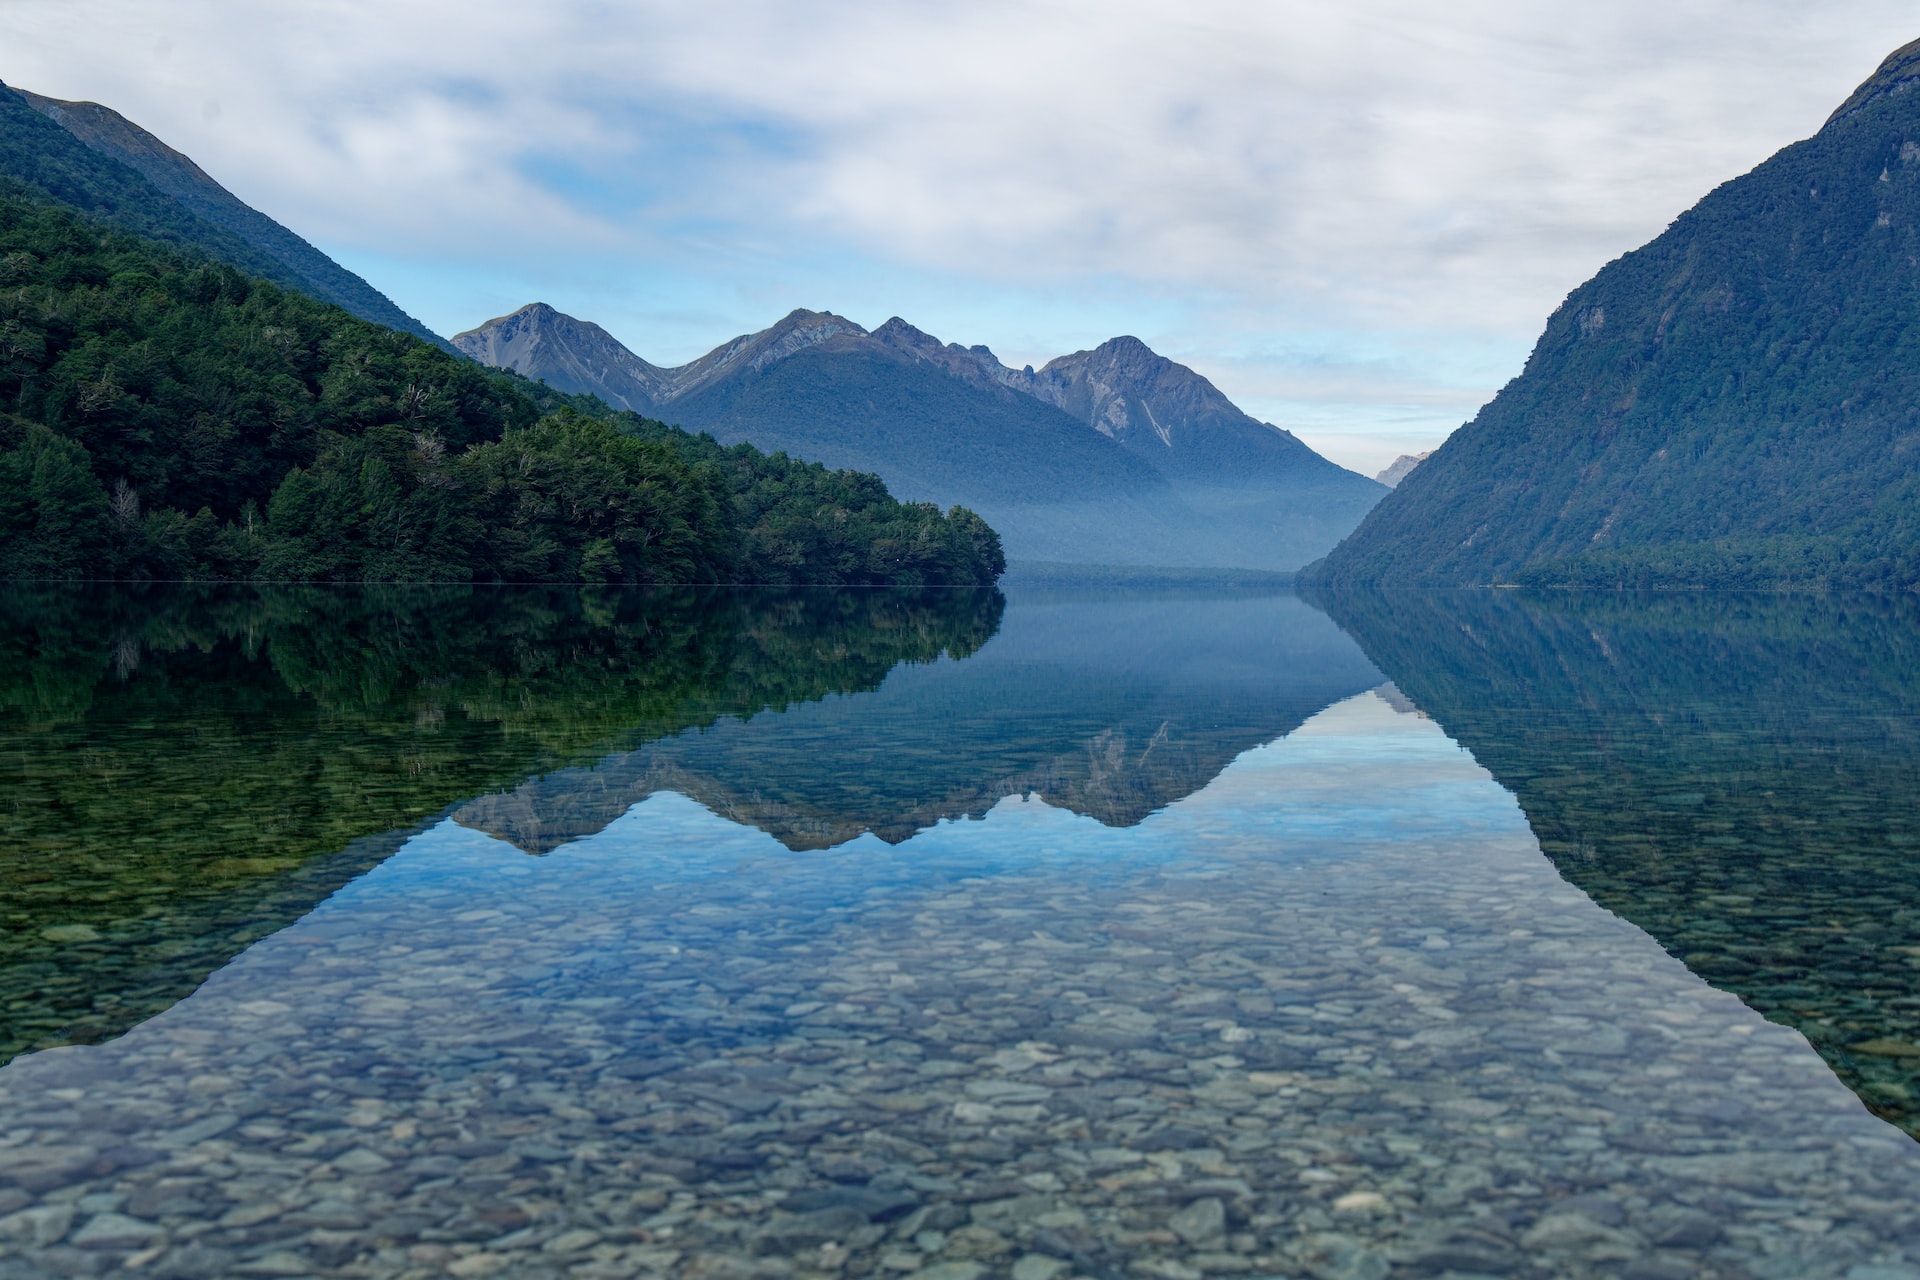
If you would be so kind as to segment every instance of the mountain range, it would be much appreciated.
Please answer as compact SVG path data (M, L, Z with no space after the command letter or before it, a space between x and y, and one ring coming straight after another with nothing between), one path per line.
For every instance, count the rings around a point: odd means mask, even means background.
M31 194L73 207L139 235L188 248L319 300L338 305L357 317L416 335L450 351L447 343L364 280L285 227L236 198L186 156L115 111L95 103L63 101L0 84L0 178L10 178Z
M654 366L598 327L537 302L454 337L454 345L474 359L733 443L744 441L846 468L874 471L902 498L964 505L982 514L1001 534L1010 557L1018 560L1290 570L1328 550L1386 491L1384 486L1330 463L1286 431L1251 419L1200 375L1127 336L1054 360L1039 370L1007 368L985 347L945 343L896 317L872 331L833 313L796 310L766 330L740 336L682 367Z
M1325 584L1905 588L1920 584L1920 194L1920 40L1897 51L1814 134L1710 193L1649 244L1610 263L1552 314L1521 375L1396 487L1333 553L1304 576Z
M763 332L743 335L683 367L655 367L597 327L536 304L446 343L370 285L290 230L236 198L188 157L110 108L0 86L0 177L31 198L53 201L141 236L201 254L368 320L632 412L836 467L877 473L900 498L969 507L988 519L1018 560L1289 571L1329 550L1386 491L1381 485L1329 463L1291 435L1242 413L1206 379L1127 337L1055 360L1039 370L1006 368L987 348L946 344L896 318L872 331L830 313L797 311Z

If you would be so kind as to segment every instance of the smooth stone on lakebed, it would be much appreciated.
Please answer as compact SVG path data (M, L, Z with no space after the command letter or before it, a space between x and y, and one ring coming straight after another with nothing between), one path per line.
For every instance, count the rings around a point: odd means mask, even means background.
M0 1151L0 1185L14 1184L29 1193L44 1192L71 1182L80 1177L100 1156L98 1149L90 1146L32 1146Z
M0 1234L33 1247L42 1248L54 1245L66 1237L75 1216L75 1207L70 1204L41 1206L17 1212L0 1219Z
M101 1213L93 1218L72 1235L70 1243L82 1249L135 1249L149 1244L166 1233L158 1225L116 1213Z
M361 1176L382 1172L391 1167L391 1162L374 1152L365 1148L356 1148L333 1159L332 1164L335 1169L345 1174Z
M855 1209L871 1221L887 1221L905 1214L919 1204L919 1198L911 1192L900 1189L881 1189L868 1187L834 1186L796 1191L785 1198L780 1207L796 1214L807 1214L844 1207Z
M1579 1249L1591 1257L1630 1258L1640 1251L1634 1241L1624 1233L1602 1224L1582 1212L1553 1211L1545 1215L1521 1237L1521 1245L1530 1250Z
M751 1248L754 1253L761 1256L792 1253L845 1239L849 1233L867 1227L869 1220L864 1212L848 1204L803 1214L778 1214L753 1235Z
M1224 1203L1216 1197L1205 1197L1194 1201L1171 1216L1168 1225L1179 1236L1189 1244L1198 1247L1225 1238L1226 1216Z
M1059 1259L1042 1254L1027 1254L1014 1263L1011 1272L1012 1280L1052 1280L1061 1273L1070 1269L1070 1264Z
M298 1254L283 1250L269 1253L263 1256L238 1265L233 1270L244 1274L273 1277L278 1276L290 1277L312 1275L315 1265L308 1259Z

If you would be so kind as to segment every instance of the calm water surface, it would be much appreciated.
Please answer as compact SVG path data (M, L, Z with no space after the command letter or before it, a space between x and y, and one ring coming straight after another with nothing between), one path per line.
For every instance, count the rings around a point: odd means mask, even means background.
M101 595L48 590L11 595L0 685L0 876L0 1275L914 1277L935 1280L1421 1276L1920 1277L1920 1147L1912 1139L1920 942L1917 619L1884 602L1461 598L1327 601L1254 594L359 592Z

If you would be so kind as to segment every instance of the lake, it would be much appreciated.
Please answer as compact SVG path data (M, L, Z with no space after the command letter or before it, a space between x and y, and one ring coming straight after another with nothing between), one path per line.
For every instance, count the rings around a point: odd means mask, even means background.
M1920 1280L1920 603L1885 598L1480 592L1315 599L1251 588L1018 587L1002 591L69 588L0 588L0 823L0 1276L674 1276L687 1280L1554 1277Z

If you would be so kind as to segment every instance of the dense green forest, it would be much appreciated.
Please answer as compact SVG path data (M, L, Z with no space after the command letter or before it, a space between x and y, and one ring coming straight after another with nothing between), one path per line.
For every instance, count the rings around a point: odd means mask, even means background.
M1712 192L1654 241L1606 266L1553 313L1522 374L1387 497L1308 580L1453 586L1498 583L1600 587L1920 587L1920 240L1920 94L1902 90L1920 58L1911 48L1897 55L1821 132Z
M1005 567L997 536L974 514L894 501L876 478L717 443L577 400L543 407L529 386L220 263L128 233L16 190L0 192L0 576L673 583L972 584L991 582Z

